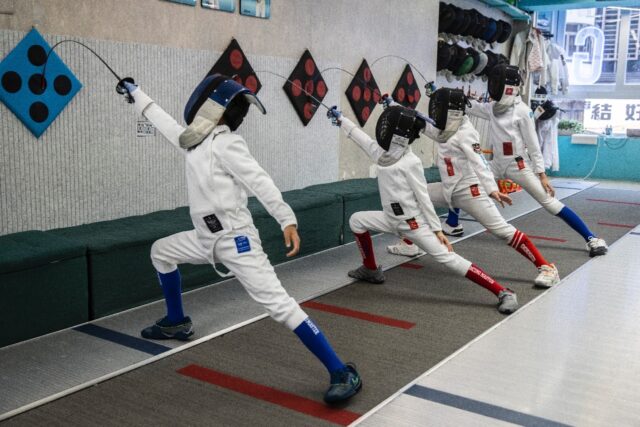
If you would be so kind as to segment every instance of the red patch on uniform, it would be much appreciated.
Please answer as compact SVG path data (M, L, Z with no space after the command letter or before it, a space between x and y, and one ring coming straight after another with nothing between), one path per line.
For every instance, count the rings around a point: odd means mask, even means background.
M357 102L360 100L361 96L361 88L358 86L354 86L351 94L355 102Z
M449 157L445 157L444 159L447 170L448 177L449 176L454 176L455 174L454 169L451 158Z
M305 82L305 90L307 95L313 95L314 87L314 82L311 80L309 80Z
M397 97L399 102L403 102L405 98L405 92L404 88L399 88L397 92Z
M470 190L473 197L477 197L480 196L480 192L479 188L477 184L474 184L470 186Z
M308 58L305 62L305 71L309 76L313 76L315 69L315 64L313 60L314 59Z
M364 121L367 121L370 115L370 110L368 106L364 106L361 112L361 116Z
M300 80L296 79L291 82L291 90L293 95L296 96L296 97L301 95L302 91L302 84Z
M327 89L325 84L324 81L319 81L317 85L316 86L316 91L319 97L323 97L326 95Z
M369 68L368 67L363 70L363 76L365 81L368 82L369 82L372 76L372 74Z
M519 158L516 158L518 169L521 170L525 168L525 163L522 157L517 157Z
M303 108L303 113L306 119L310 120L312 118L316 108L311 102L306 102Z
M244 60L244 59L243 55L241 51L237 49L235 49L230 53L229 57L230 63L233 68L237 70L238 70L242 67Z
M512 142L503 142L503 154L506 155L513 155L513 146Z
M508 95L512 95L513 93L513 88L509 87L508 86L505 90L505 94Z
M365 102L369 102L371 98L371 91L369 88L365 88L363 93L363 97Z
M419 226L415 218L411 218L411 219L406 220L407 224L409 225L411 230L415 230L419 228Z
M412 72L408 72L406 75L406 78L407 82L409 85L413 84L414 80L414 77Z
M252 92L255 94L258 86L258 83L256 77L252 75L248 76L245 82L245 86Z

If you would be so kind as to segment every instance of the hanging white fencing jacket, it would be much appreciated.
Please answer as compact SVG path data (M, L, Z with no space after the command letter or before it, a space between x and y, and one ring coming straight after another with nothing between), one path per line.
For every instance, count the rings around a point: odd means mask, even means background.
M494 102L482 103L472 100L471 106L466 109L467 114L489 120L490 124L489 131L489 145L493 152L493 158L491 162L492 171L497 178L503 178L506 170L510 165L515 163L521 169L528 164L534 173L538 174L545 171L544 163L535 127L532 110L518 97L514 105L510 107L502 114L495 114L493 108Z
M217 126L201 144L192 150L182 149L179 144L179 137L185 129L141 90L137 89L133 94L137 111L151 121L164 137L184 155L186 164L186 176L190 214L199 241L210 255L213 264L213 253L216 242L221 236L243 227L253 225L253 219L247 207L247 190L254 194L272 217L277 220L283 230L287 225L297 225L295 214L288 204L284 202L281 193L267 173L250 154L245 140L239 135L232 133L227 125Z
M558 112L553 117L547 120L536 120L536 129L541 148L545 168L555 171L559 170L558 132L557 128L559 120L560 120Z
M454 207L451 200L453 192L464 187L468 187L472 193L476 191L479 183L483 186L488 195L499 190L494 177L481 151L479 135L467 116L463 116L461 125L455 133L446 140L441 139L441 131L428 123L422 132L436 142L438 160L437 163L440 173L444 196L450 207Z
M392 225L413 219L422 214L432 232L441 231L442 227L428 194L427 185L421 160L407 147L406 151L396 162L386 166L378 164L377 175L379 189L383 210ZM341 122L341 127L349 139L353 140L374 162L378 163L380 158L387 153L368 135L347 118L342 115Z

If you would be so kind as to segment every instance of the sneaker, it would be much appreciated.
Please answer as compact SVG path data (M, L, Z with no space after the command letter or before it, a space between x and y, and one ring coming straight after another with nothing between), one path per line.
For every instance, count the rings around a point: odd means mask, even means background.
M539 273L534 281L535 287L544 288L549 288L559 283L560 279L558 271L556 267L552 264L548 265L543 265L538 268Z
M498 306L498 312L505 314L510 314L514 312L518 309L518 305L517 298L515 293L509 289L505 289L500 292L498 296L499 301Z
M170 339L175 339L185 341L194 333L190 317L186 316L180 321L176 323L170 322L166 316L159 320L153 325L142 330L141 334L143 338L159 340Z
M442 230L444 234L449 236L458 237L462 236L464 234L464 230L462 224L459 224L455 226L450 226L448 223L444 222L442 224Z
M324 401L327 403L337 403L348 399L358 393L362 386L362 381L356 369L355 365L351 363L347 363L344 368L331 373L331 384L324 396Z
M363 265L358 268L348 272L348 276L357 279L366 281L370 283L377 284L381 284L385 281L385 277L381 267L379 265L376 270L372 270Z
M604 255L608 252L608 247L603 239L595 237L591 237L586 245L589 252L589 256L592 257Z
M425 253L415 244L410 245L401 240L398 244L394 245L387 246L387 251L392 254L405 256L412 257L423 254Z

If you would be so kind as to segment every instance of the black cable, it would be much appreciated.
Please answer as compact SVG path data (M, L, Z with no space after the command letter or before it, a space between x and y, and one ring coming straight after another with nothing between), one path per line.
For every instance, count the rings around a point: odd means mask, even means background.
M389 55L385 55L378 58L371 63L370 68L373 68L373 65L379 61L383 59L391 57L393 58L397 58L405 61L406 62L420 75L427 85L430 83L424 76L416 66L406 59L400 56L391 54Z
M308 96L314 100L320 105L324 106L327 110L331 110L331 108L329 107L310 93L304 89L304 88L296 84L287 78L277 73L271 71L265 70L257 70L259 71L255 71L255 73L267 73L281 78L287 82L288 82L293 86L299 89L305 93Z

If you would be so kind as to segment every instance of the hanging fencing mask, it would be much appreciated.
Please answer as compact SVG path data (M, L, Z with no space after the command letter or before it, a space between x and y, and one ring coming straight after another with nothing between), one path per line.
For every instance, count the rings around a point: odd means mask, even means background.
M559 109L551 100L547 100L537 105L534 109L534 119L543 121L553 118Z
M441 131L441 138L437 138L437 142L444 142L457 131L462 122L464 114L468 101L462 90L449 88L440 88L431 95L429 103L429 117L435 122L434 126Z
M383 166L387 166L396 162L405 152L410 144L417 138L419 138L421 130L426 126L426 120L417 111L398 105L393 105L385 109L379 117L376 126L376 139L380 147L387 152L379 159L378 163Z
M247 88L228 77L220 74L213 74L205 78L196 88L187 102L184 113L184 118L189 127L179 137L180 146L185 149L191 148L201 143L219 123L222 118L232 131L239 127L248 111L250 104L254 104L262 113L266 114L265 108L256 96Z
M504 64L497 65L490 71L488 85L488 90L491 97L498 103L503 103L503 98L513 97L517 96L519 87L521 83L521 79L518 67Z

